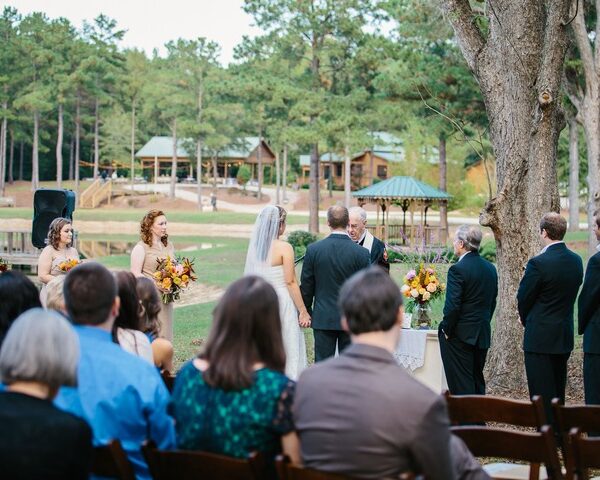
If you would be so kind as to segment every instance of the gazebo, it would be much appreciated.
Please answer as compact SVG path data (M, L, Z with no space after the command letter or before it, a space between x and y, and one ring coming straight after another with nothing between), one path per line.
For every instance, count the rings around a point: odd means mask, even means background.
M447 225L428 225L427 220L428 209L434 204L441 205L446 205L451 195L414 178L406 176L396 176L387 180L379 182L352 193L360 206L369 203L375 203L377 207L377 224L369 229L379 238L383 238L386 242L404 244L408 242L412 245L421 235L426 245L436 243L445 244L448 236ZM389 223L389 210L393 204L401 207L403 214L401 225ZM415 226L414 219L416 210L420 213L420 224ZM407 228L406 217L407 211L410 215L410 224Z

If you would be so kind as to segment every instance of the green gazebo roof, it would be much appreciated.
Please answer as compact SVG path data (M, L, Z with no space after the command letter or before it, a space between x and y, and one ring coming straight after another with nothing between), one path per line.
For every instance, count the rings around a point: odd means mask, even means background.
M400 200L404 199L427 200L447 200L451 198L451 195L414 178L406 176L396 176L389 179L377 183L352 193L353 197L368 199L379 199Z

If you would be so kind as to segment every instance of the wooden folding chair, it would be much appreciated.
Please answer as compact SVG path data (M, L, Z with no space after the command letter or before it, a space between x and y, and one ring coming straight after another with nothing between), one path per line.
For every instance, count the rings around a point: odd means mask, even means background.
M573 475L567 478L579 480L589 480L589 468L600 468L600 438L595 437L591 438L587 438L583 436L581 430L577 428L572 428L569 434L573 464Z
M276 458L276 466L279 480L351 480L356 477L353 477L339 474L320 471L292 464L288 456L281 455ZM415 476L411 472L407 472L400 475L397 479L404 480L414 480Z
M164 383L170 393L172 393L176 376L177 375L173 374L167 370L162 370L161 372L161 376Z
M451 427L452 433L462 439L474 455L480 457L497 457L511 460L528 462L532 464L544 464L548 479L559 480L563 478L552 428L547 425L541 428L540 432L522 432L490 427L474 426L461 426ZM495 475L493 471L486 469L493 478L508 478L502 473Z
M262 454L255 452L250 453L246 460L206 452L177 450L165 451L156 449L153 445L143 445L142 451L154 480L194 480L198 479L209 480L219 480L223 479L234 480L261 480L265 478L267 472Z
M562 438L562 450L567 474L567 478L573 478L574 473L573 456L571 449L571 443L570 432L573 428L577 428L581 432L587 433L594 432L600 432L600 406L596 405L585 405L567 406L561 405L560 399L556 398L552 400L552 406L557 427Z
M116 478L120 480L134 480L136 479L133 467L130 462L119 440L112 440L106 445L93 448L91 472L94 476Z

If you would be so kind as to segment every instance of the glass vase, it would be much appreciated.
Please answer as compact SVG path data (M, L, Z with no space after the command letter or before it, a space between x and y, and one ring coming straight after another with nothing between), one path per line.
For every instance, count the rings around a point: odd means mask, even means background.
M431 315L431 308L428 303L423 304L417 304L414 310L413 315L413 324L415 329L431 329L432 322Z

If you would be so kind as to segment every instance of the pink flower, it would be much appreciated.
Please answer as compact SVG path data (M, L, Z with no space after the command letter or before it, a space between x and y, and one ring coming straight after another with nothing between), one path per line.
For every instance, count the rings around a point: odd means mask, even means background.
M183 273L184 268L182 264L181 266L180 264L176 266L175 271L178 276L181 276Z

